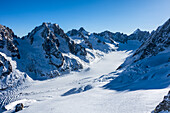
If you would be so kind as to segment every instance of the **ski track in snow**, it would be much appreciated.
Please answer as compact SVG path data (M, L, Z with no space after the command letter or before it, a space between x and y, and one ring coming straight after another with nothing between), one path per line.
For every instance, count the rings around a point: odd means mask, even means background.
M158 103L162 100L164 95L168 92L168 88L164 89L146 90L128 91L124 91L120 92L113 90L104 89L100 87L109 82L106 81L104 82L94 81L101 76L109 73L114 71L130 54L130 52L121 51L117 51L105 55L102 60L96 63L91 64L90 68L85 69L80 72L73 72L64 76L51 79L43 81L33 81L29 87L20 90L8 92L7 96L3 98L1 104L6 105L5 103L13 102L15 100L35 100L35 102L32 102L28 107L23 109L20 113L28 113L33 112L40 113L44 112L45 113L81 113L138 113L148 113L152 111ZM7 108L12 108L9 103ZM3 113L10 113L10 110ZM17 104L18 101L14 102ZM86 90L86 86L88 86ZM65 95L63 94L68 93ZM28 101L23 101L26 102Z

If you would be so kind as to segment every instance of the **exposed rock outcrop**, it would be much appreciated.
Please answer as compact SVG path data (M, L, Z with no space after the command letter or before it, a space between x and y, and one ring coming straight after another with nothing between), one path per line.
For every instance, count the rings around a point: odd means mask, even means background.
M153 112L154 113L158 113L167 111L170 112L170 91L169 91L167 96L164 96L164 98L162 102L160 104L159 102L159 106L158 104L157 106Z
M14 35L13 31L9 28L5 26L0 25L0 51L5 53L13 57L17 57L19 60L20 56L19 51L17 47L18 43L15 39L18 37L15 35Z
M20 85L25 82L28 77L29 79L28 75L22 72L21 72L17 69L16 62L11 59L11 57L7 57L4 53L0 52L0 90L4 90L8 88Z
M89 60L85 57L87 56L87 52L85 48L71 40L57 24L45 23L42 24L34 29L26 36L21 39L16 40L20 43L19 49L21 52L21 60L17 60L20 69L25 72L29 74L33 79L43 79L55 77L61 75L62 73L66 73L72 71L76 71L83 68L83 66L80 61L84 62Z
M21 103L20 103L18 104L17 104L15 108L15 112L17 112L23 109L24 107L25 106Z
M20 71L25 72L34 79L43 79L52 78L71 71L77 71L83 68L84 64L88 63L97 57L102 56L102 53L107 53L111 51L116 51L118 45L115 41L121 42L122 43L126 43L128 39L128 36L122 33L114 33L107 31L100 33L89 33L82 27L78 30L73 29L66 34L57 24L43 23L42 25L38 26L25 36L21 38L19 38L14 34L12 30L7 27L0 25L0 51L4 53L10 57L14 57L13 60L16 60L18 66L17 67ZM134 37L138 37L138 34L142 34L140 30ZM138 38L133 38L134 40Z
M160 26L155 32L153 32L146 42L142 44L140 48L138 49L137 50L134 54L133 56L134 58L136 57L135 61L142 59L146 58L144 57L154 56L158 54L159 52L163 51L168 48L169 48L170 44L170 19L167 20L169 21L166 21L164 25Z
M131 56L126 59L124 63L117 68L118 72L116 72L119 76L115 78L115 79L105 86L107 88L116 89L116 86L120 86L118 90L129 90L146 89L151 88L153 89L162 87L163 88L168 87L170 78L169 77L170 69L169 71L170 65L169 59L170 55L170 20L169 18L166 22L150 35L150 36ZM152 83L152 85L147 87L146 83ZM119 73L119 70L123 70L121 71Z

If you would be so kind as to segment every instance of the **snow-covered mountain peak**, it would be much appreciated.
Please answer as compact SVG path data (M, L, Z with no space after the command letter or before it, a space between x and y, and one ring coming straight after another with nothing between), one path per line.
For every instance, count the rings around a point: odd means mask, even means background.
M128 36L128 40L137 40L141 42L145 42L150 35L151 34L147 31L142 31L139 29L136 30L131 34Z
M47 28L48 28L48 29L53 31L57 29L61 29L58 24L55 23L53 24L49 22L48 23L44 22L43 22L41 26Z
M57 24L46 23L43 23L43 24L39 26L34 28L28 35L22 38L22 40L19 40L19 42L22 60L18 60L19 64L21 64L20 62L24 63L24 66L20 65L19 66L22 70L23 71L28 73L31 77L35 79L48 78L56 77L62 73L66 73L70 71L76 71L83 68L83 65L79 62L89 62L89 60L87 57L87 52L85 48L71 40ZM30 51L32 52L30 55Z
M106 80L111 78L111 80L108 84L104 85L105 88L120 91L138 91L142 90L146 91L149 90L153 90L157 91L165 89L169 90L170 80L170 28L170 19L161 26L157 28L157 30L152 33L151 34L147 40L130 56L124 61L124 63L117 68L117 71L115 71L102 78L103 79L101 80L106 79ZM152 113L165 113L162 111L169 113L170 109L169 98L169 93L164 99L156 108ZM150 99L150 97L146 95L147 98ZM154 100L158 98L157 96Z
M78 30L77 29L73 29L67 32L67 35L70 36L79 36L77 37L89 36L91 34L82 27Z
M168 19L162 26L158 27L156 31L153 33L151 35L145 43L143 43L143 45L135 52L133 56L137 58L135 59L138 60L142 59L146 57L157 55L159 52L169 49L170 43L170 19Z
M166 23L150 34L148 31L142 31L138 29L130 35L127 35L119 32L113 33L109 31L105 31L101 33L89 33L83 28L78 29L80 30L73 29L66 34L59 25L45 22L41 25L36 27L26 36L22 38L17 38L10 29L0 25L0 89L2 93L0 91L0 104L4 109L2 111L7 112L11 112L15 106L17 106L19 102L24 105L23 112L28 110L33 111L45 112L50 110L54 110L51 112L59 111L58 108L64 110L63 106L75 105L70 103L74 102L76 95L82 96L80 98L85 100L77 101L75 112L82 102L86 104L90 108L89 112L94 112L94 109L90 107L88 100L93 100L90 103L97 105L97 112L104 112L118 110L115 112L120 112L123 108L123 112L132 112L134 108L134 103L139 106L144 105L148 106L145 99L143 100L147 95L143 97L145 89L155 89L164 88L169 85L170 54L169 44L170 34L169 19ZM29 77L37 81L25 85L29 85L29 87L20 87L22 91L17 87L16 95L11 91L9 87L16 89L15 87L30 79ZM71 71L77 71L76 73L72 73L65 77L59 77L56 79L52 79L45 81L38 81L55 77L63 74L67 74ZM106 83L109 83L104 86L105 88L114 89L114 93L111 94L109 90L104 90L101 86ZM10 54L17 52L13 50L17 50L21 58L15 58ZM51 102L55 104L61 105L60 107L50 106ZM122 70L116 70L117 66L124 62L120 67ZM36 103L30 107L31 103L27 100L32 100ZM46 110L42 110L41 106L48 105ZM105 104L110 106L103 109L100 108ZM122 103L127 102L126 109ZM105 100L109 100L107 102L102 100L101 95ZM128 58L129 54L136 52ZM136 50L142 43L144 42L140 48ZM135 113L141 110L141 108L135 111ZM143 89L142 93L137 91ZM125 91L120 93L115 91ZM65 104L60 104L61 100ZM133 106L129 110L129 105ZM70 112L70 108L68 111L62 111L65 112ZM136 90L131 93L130 90ZM19 99L23 99L20 101L15 101ZM113 108L112 105L118 105ZM110 107L114 109L110 111ZM96 96L91 96L92 93ZM124 58L127 58L126 62ZM121 97L127 97L127 99ZM8 92L8 87L9 89L9 95ZM38 106L38 111L36 106ZM105 74L109 73L109 75Z
M82 32L83 31L87 31L82 27L80 27L79 31Z
M44 22L43 21L42 26L49 27L50 27L54 26L59 27L59 25L55 23L53 24L50 22Z
M88 33L83 27L80 27L80 29L78 31L85 35L88 35L89 31Z
M137 33L141 32L141 31L138 27L133 33L133 34L137 34Z
M3 37L4 38L10 40L10 41L14 39L12 38L17 38L17 36L13 34L15 33L8 27L4 26L0 24L0 35L1 41Z
M19 51L17 47L18 43L15 39L17 39L17 37L11 29L5 26L1 25L0 26L0 52L4 52L5 53L9 56L20 58L20 56Z
M148 58L154 56L155 56L160 53L163 52L169 54L170 44L170 19L167 20L169 21L167 21L161 26L157 28L157 30L152 32L144 43L136 50L134 54L123 63L119 68L126 67L124 66L130 65L134 63L143 59Z
M23 38L29 39L31 44L36 43L34 42L41 44L39 43L43 43L43 40L50 40L59 46L59 38L62 39L60 38L64 38L68 41L69 41L68 37L64 32L59 26L58 24L45 23L45 21L43 24L37 27L36 27L26 36Z

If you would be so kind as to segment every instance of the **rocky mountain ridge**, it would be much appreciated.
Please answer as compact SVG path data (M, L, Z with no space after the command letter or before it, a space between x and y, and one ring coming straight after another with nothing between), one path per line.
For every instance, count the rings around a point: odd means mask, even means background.
M101 78L103 80L110 80L110 82L104 86L105 88L110 89L121 91L126 91L124 90L133 91L140 90L157 89L161 89L169 87L170 79L170 27L170 19L168 19L162 26L158 27L156 31L152 32L149 38L134 52L131 56L127 58L123 64L118 67L117 71L113 72L108 75ZM159 104L153 112L154 113L170 112L169 111L169 105L170 107L169 100L169 93L168 96L165 96L164 100ZM112 77L116 75L118 76L116 77Z
M74 87L69 87L67 92L62 94L67 96L67 95L79 93L94 88L91 82L99 82L108 81L104 88L111 89L118 91L130 91L154 89L161 89L169 87L170 67L170 50L169 46L170 38L170 19L155 31L150 34L147 32L140 31L138 28L133 34L129 35L121 33L114 33L107 31L100 33L91 33L87 32L83 27L78 30L72 30L66 33L56 24L44 23L31 31L28 35L21 38L17 37L10 29L4 26L0 26L0 42L1 46L0 51L0 89L1 101L0 105L3 107L10 102L15 101L9 96L13 96L13 90L11 90L12 93L8 95L8 89L12 88L17 89L16 87L22 84L26 81L39 80L44 80L62 75L68 73L72 71L79 71L87 66L82 72L86 72L91 76L88 72L91 68L87 68L90 63L97 59L99 60L104 54L114 51L126 53L131 53L127 49L129 41L135 41L143 43L137 50L134 50L132 55L119 67L117 71L109 73L108 75L103 75L100 73L102 76L96 79L96 78L92 80L91 77L79 79L72 79L74 80L65 84L69 85L74 84ZM61 86L59 85L56 89L56 85L62 83L61 79L54 79L58 82L51 80L43 82L43 84L48 81L47 90L40 89L41 85L33 90L39 89L39 91L31 91L19 93L25 97L31 96L35 96L37 94L42 93L43 98L49 97L51 99L52 96L49 96L49 92L45 97L44 92L54 91L56 93ZM169 106L169 93L160 104L156 108L154 112L156 113L168 110ZM119 49L121 45L125 45L125 51ZM10 111L12 109L5 107L6 110ZM99 69L105 69L105 64L102 68L97 68ZM49 91L48 85L52 86ZM93 73L97 71L99 71L96 69ZM108 60L111 61L112 57ZM137 100L142 97L135 99ZM67 79L68 81L71 79ZM38 86L38 82L36 81ZM105 60L102 61L106 62Z
M18 42L14 39L18 38L10 28L0 25L0 51L5 53L6 54L10 55L8 56L17 57L19 60L20 56L19 51L17 47Z
M102 57L104 52L106 53L117 50L118 46L118 42L121 43L125 43L124 39L125 40L129 40L128 39L127 35L119 33L112 33L107 31L100 33L89 33L82 27L78 30L74 29L66 33L56 24L47 23L43 23L42 25L36 27L26 36L20 38L15 35L12 30L7 27L0 25L0 48L1 46L0 52L7 55L7 57L11 57L16 63L18 71L27 73L32 79L46 79L51 78L67 73L71 71L78 71L98 57ZM13 74L16 68L11 69L12 65L10 62L2 56L2 66L3 66L2 70L7 69L6 71L2 71L1 78L4 77L10 76L10 74ZM2 84L8 83L2 79L0 80L4 82ZM9 66L4 67L7 63ZM134 39L137 40L137 38ZM6 75L3 74L6 73ZM20 77L23 78L25 77Z
M170 19L168 19L162 26L158 27L156 31L152 32L149 38L136 50L134 54L123 63L118 69L134 63L140 60L154 56L155 56L160 53L164 51L167 53L169 53L170 47L169 48L170 42Z
M111 39L118 42L125 43L126 43L127 40L137 40L142 41L142 42L146 40L150 34L148 31L141 31L139 28L133 32L133 33L129 35L118 32L114 33L106 30L106 31L99 33L90 33L86 31L82 26L79 30L73 29L67 32L68 35L72 36L76 36L76 35L80 37L85 36L89 36L93 34L93 35L103 37L106 39L110 40L111 42Z
M66 73L70 71L78 71L78 70L83 68L83 65L79 62L82 61L88 61L87 57L86 59L87 53L86 49L81 46L81 45L74 43L64 32L57 24L45 23L43 23L43 24L37 27L33 30L26 36L21 39L17 40L19 43L19 48L21 51L21 60L17 60L17 61L19 65L22 70L23 71L28 73L31 75L35 75L31 77L35 79L48 78L52 78L58 76L62 73ZM24 64L25 66L26 67L20 66L20 64ZM22 47L27 48L27 52L25 52L26 50ZM29 62L24 62L27 60ZM30 51L32 52L30 55ZM67 55L70 54L72 55Z

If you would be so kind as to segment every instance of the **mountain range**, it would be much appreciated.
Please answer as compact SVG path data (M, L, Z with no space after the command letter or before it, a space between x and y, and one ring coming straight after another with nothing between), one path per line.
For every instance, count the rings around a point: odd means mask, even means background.
M165 88L170 85L170 19L168 19L163 25L159 27L154 31L150 33L147 31L142 31L139 29L135 30L132 34L128 35L119 32L113 33L109 31L105 31L100 33L91 33L87 31L82 27L79 29L73 29L65 33L62 28L60 28L58 24L44 23L42 25L35 27L28 35L21 37L17 37L11 29L5 26L0 25L0 91L14 90L13 88L19 87L27 83L32 82L38 80L42 81L53 78L61 76L75 72L79 73L85 69L90 69L91 64L98 62L108 54L110 53L122 51L125 52L129 52L130 55L126 59L116 70L106 75L103 75L95 80L101 82L110 81L102 87L102 88L119 91L123 91L128 90L133 91L141 89L150 89ZM167 101L166 108L161 109L161 107L157 107L155 113L159 113L157 111L167 110L170 112L168 107L170 107L169 101ZM4 106L10 102L3 103L3 99L2 98L0 105ZM93 87L89 86L84 88L90 89ZM3 93L0 93L3 98ZM81 88L78 90L82 90ZM86 91L85 89L82 91Z
M16 36L10 28L1 25L1 29L0 34L1 32L0 48L1 46L0 52L6 55L6 57L9 57L16 62L17 67L16 67L19 71L24 72L29 75L32 79L39 80L51 78L65 74L71 71L80 71L85 66L91 62L97 57L101 57L105 53L111 52L112 51L116 51L119 45L117 42L123 43L127 43L128 40L137 40L142 42L144 40L150 35L149 32L143 31L138 30L134 33L128 36L124 34L118 32L114 33L107 31L100 33L89 33L82 27L78 30L74 29L66 33L56 24L47 23L43 23L43 24L39 26L34 28L28 35L21 38ZM5 77L4 77L4 73L9 73L5 75L6 76L13 74L14 67L10 66L6 66L2 68L2 75L1 83L4 85L1 85L1 89L8 88L8 81L4 81ZM9 70L4 70L5 67ZM3 61L2 66L5 64ZM7 64L12 65L10 62ZM13 69L9 69L9 67L12 68Z

